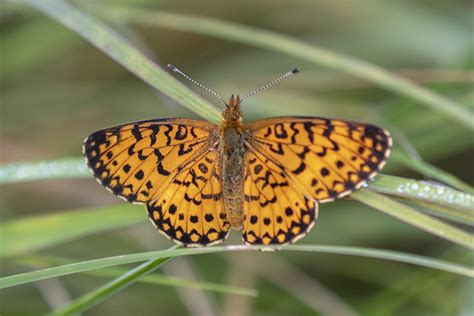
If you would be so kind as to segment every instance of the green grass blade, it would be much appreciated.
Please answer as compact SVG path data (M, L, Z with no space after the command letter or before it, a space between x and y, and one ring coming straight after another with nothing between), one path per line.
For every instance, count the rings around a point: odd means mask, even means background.
M408 206L383 195L366 189L362 189L352 194L351 197L369 206L392 216L409 224L433 234L444 239L448 240L468 248L474 249L474 236L455 227L447 224L441 221L419 212Z
M89 171L83 158L65 158L61 159L45 161L33 162L12 163L0 165L0 184L5 183L13 183L38 180L53 179L78 178L91 176L91 172Z
M451 208L443 207L428 201L416 200L407 201L415 206L419 207L421 211L425 212L428 214L461 224L467 225L474 226L474 212L470 211L465 211L455 208L456 207Z
M386 175L378 175L375 181L370 184L370 188L378 192L397 196L409 199L418 200L435 204L451 209L453 208L457 210L466 212L466 215L474 215L474 196L451 188L438 183L408 179Z
M165 94L177 102L206 119L216 123L220 122L220 112L208 102L195 94L173 77L154 63L142 53L128 43L126 39L106 25L61 0L44 0L40 1L32 0L21 0L22 2L31 6L39 10L78 34L137 76L153 87Z
M115 279L100 287L95 290L89 292L74 300L65 307L58 311L56 311L51 315L72 315L81 313L86 311L115 294L117 292L134 283L143 277L152 272L173 258L168 257L166 258L162 258L152 259L123 274ZM176 249L178 246L174 246L170 249Z
M225 294L230 294L254 297L258 296L258 292L253 289L226 285L217 283L199 281L155 273L157 274L148 275L138 280L138 282L154 285L189 288L208 291ZM36 268L45 266L70 264L75 262L71 260L62 258L38 256L29 256L25 257L21 257L13 258L12 261L23 265ZM106 278L115 278L127 272L127 270L123 268L106 268L102 269L85 271L84 273L88 275Z
M253 251L256 249L265 249L270 248L288 251L315 252L360 256L401 262L435 269L470 277L474 277L474 270L468 267L431 258L405 253L385 250L355 247L307 245L291 245L281 248L281 246L252 247L241 245L235 245L231 246L223 246L204 248L165 250L131 254L79 262L10 276L0 278L0 288L5 288L55 277L73 274L92 270L155 259L191 255L217 253L232 251Z
M46 215L32 216L12 220L0 223L0 256L11 256L29 252L66 242L95 233L132 225L137 223L144 222L146 218L143 207L125 204L99 208L60 212ZM45 227L47 227L47 233L45 233Z
M276 33L216 19L163 12L151 12L142 10L122 8L112 8L108 6L96 11L106 17L122 23L127 20L137 23L202 34L242 43L276 51L292 56L306 60L313 63L348 73L373 83L394 92L412 99L432 110L440 112L462 124L470 130L474 130L474 114L459 104L442 96L415 83L391 73L376 65L347 56L342 55L296 39Z

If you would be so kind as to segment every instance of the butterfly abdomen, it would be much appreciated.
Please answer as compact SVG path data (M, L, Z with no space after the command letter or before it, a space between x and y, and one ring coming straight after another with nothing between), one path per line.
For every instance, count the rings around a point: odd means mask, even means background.
M243 219L243 210L244 196L243 191L245 159L244 137L235 127L228 127L224 129L223 136L223 159L222 163L223 175L222 181L226 218L234 229L239 229L242 227Z

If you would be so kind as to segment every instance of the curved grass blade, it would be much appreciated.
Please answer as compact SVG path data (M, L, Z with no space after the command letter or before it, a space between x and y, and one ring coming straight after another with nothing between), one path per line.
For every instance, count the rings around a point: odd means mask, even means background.
M234 245L232 246L220 246L205 248L183 249L156 251L117 256L80 262L24 273L0 278L0 289L50 278L88 271L92 270L155 259L191 255L217 253L228 251L253 251L257 249L266 249L271 248L287 251L316 252L332 254L338 254L358 256L388 260L416 265L424 267L431 268L470 277L474 277L474 270L468 267L435 259L422 256L393 251L367 248L320 245L291 245L281 248L281 246L252 247L241 245Z

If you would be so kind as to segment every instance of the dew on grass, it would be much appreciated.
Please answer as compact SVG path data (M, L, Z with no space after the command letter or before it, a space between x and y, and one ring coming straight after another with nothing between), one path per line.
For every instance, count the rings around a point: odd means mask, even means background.
M469 207L474 204L474 198L472 195L459 191L450 188L438 183L430 181L408 181L398 185L396 189L397 193L404 194L414 196L423 199L435 201L441 201L445 203L450 204L456 203L466 207Z

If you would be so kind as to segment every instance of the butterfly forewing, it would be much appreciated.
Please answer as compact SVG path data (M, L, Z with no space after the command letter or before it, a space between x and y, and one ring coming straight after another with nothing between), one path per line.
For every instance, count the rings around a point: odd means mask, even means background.
M84 153L88 165L101 184L117 195L131 202L146 203L157 199L176 174L188 163L196 157L209 149L218 129L216 125L202 121L187 119L163 119L137 122L100 130L90 135L84 142Z
M300 187L308 197L320 202L330 201L344 196L354 191L374 176L383 167L389 154L392 141L386 130L373 125L333 119L302 117L281 117L256 121L247 125L251 135L249 141L252 147L281 168L288 178L292 179L295 185Z

